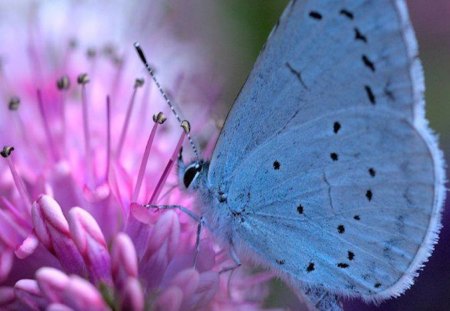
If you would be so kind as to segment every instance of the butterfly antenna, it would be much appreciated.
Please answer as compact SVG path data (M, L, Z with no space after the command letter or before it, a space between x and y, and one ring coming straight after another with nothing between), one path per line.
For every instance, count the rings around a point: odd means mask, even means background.
M160 93L163 97L173 113L177 120L184 129L184 124L171 101L164 90L162 88L156 77L154 72L152 68L149 64L139 43L135 41L134 46L140 58L147 70L157 87ZM190 135L188 130L186 134L192 148L197 160L199 160L199 155L198 150Z

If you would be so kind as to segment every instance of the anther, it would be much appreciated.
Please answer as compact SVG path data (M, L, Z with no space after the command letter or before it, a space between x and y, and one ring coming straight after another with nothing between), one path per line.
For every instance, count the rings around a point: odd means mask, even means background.
M70 81L69 77L65 75L61 77L57 80L56 85L59 91L60 90L68 90L70 86Z
M94 48L90 47L92 48L88 48L86 52L87 57L93 59L91 58L95 58L97 54L97 52Z
M159 124L163 124L167 119L163 113L161 112L158 113L153 115L153 120L154 122Z
M4 158L5 158L9 157L11 154L13 150L14 152L14 147L10 146L4 146L1 152L0 151L0 155Z
M189 134L191 129L190 123L186 120L184 120L181 122L181 126L184 130L186 134Z
M71 38L69 41L69 48L74 49L76 49L78 46L78 42L76 38Z
M77 83L81 85L84 85L90 82L90 79L87 73L84 73L80 74L77 78Z
M8 103L8 109L12 111L14 111L18 110L20 103L20 98L14 96L12 97L11 97Z
M109 57L114 55L115 53L115 48L111 43L107 43L107 45L106 43L102 49L102 53L106 56Z
M145 81L143 78L139 78L135 80L134 89L135 87L135 89L143 86Z
M114 65L118 67L122 66L124 61L123 58L117 55L116 55L112 57L112 61Z

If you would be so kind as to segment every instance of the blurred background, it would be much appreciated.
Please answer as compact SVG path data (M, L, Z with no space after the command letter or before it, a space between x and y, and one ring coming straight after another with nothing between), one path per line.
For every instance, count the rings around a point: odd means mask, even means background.
M224 116L252 67L254 62L272 27L277 20L288 1L284 0L221 0L217 15L210 14L210 25L218 24L222 26L200 30L207 36L214 37L221 31L221 40L216 40L214 47L216 54L220 56L215 60L220 68L226 68L223 84L225 89L223 109L217 113ZM425 70L427 113L431 126L439 135L441 147L445 152L447 164L450 160L450 0L411 0L407 2L419 44L421 59ZM439 242L431 258L416 280L415 285L399 298L386 301L377 306L349 300L345 304L346 310L450 310L450 204L447 204L443 217L444 226L441 233ZM286 289L278 284L274 286L274 292L269 303L270 306L285 306L290 297ZM296 310L293 302L291 309Z

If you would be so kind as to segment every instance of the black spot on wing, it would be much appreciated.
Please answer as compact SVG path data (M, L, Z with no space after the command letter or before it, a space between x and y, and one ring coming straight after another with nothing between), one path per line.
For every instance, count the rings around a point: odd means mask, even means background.
M369 68L372 72L375 72L376 70L374 63L365 55L362 55L362 60L365 66Z
M338 154L334 152L332 153L330 153L330 157L333 161L337 161L338 159Z
M367 190L366 193L366 198L369 200L367 201L371 201L373 196L373 194L371 190Z
M354 259L355 255L352 251L348 251L347 258L351 261Z
M363 41L361 42L367 43L367 37L361 33L361 32L356 26L354 29L355 36L355 40L356 40Z
M345 226L341 224L341 226L340 224L337 228L338 233L341 234L345 233Z
M310 262L307 267L306 270L308 273L314 271L315 269L315 264L312 262Z
M318 13L320 12L314 11L310 11L309 16L314 19L318 20L322 20L322 14Z
M349 267L349 264L345 263L339 263L336 265L340 268L345 269Z
M354 18L354 14L350 11L346 9L342 9L340 12L340 16L341 15L351 20L355 19Z
M275 170L279 170L281 165L279 161L278 162L277 160L273 162L273 167Z
M341 128L341 124L338 122L334 122L333 127L333 131L336 135L338 133Z
M376 98L373 92L371 87L367 85L364 86L366 87L364 87L369 100L371 103L371 104L375 105L376 103Z

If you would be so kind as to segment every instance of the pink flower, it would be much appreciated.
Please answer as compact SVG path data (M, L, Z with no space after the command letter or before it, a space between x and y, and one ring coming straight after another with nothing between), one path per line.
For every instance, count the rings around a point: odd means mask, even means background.
M198 47L177 37L175 24L178 14L189 14L182 5L153 1L149 3L126 4L120 1L73 2L69 1L37 3L31 1L22 7L0 7L2 18L0 25L1 49L0 95L4 103L0 109L0 143L4 145L0 169L0 308L11 310L193 310L259 310L267 293L265 282L271 277L265 274L251 275L241 268L229 280L229 273L219 274L220 269L231 264L227 251L219 248L206 231L201 236L199 252L194 266L197 224L186 215L173 210L163 211L145 209L138 203L177 204L193 209L191 200L175 188L177 181L172 168L186 135L151 82L133 50L132 42L139 39L148 49L148 58L157 65L162 83L176 102L182 103L185 114L195 116L193 132L212 133L214 128L208 112L218 97L219 88ZM204 149L209 152L214 143L214 136L207 141ZM160 111L169 119L163 124L163 116Z

